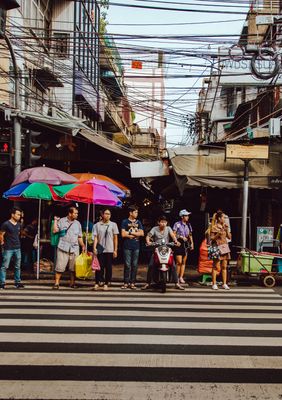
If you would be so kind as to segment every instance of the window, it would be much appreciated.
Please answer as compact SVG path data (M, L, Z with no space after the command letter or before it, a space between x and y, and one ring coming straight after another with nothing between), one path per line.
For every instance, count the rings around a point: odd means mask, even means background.
M53 34L53 48L54 56L58 57L59 58L69 58L70 54L70 34L66 33L58 32Z
M5 10L2 8L0 8L0 38L1 36L1 32L5 32L6 18L6 10Z
M99 14L99 9L96 0L80 0L76 2L75 40L74 49L75 47L75 60L78 68L84 74L95 89L97 89L98 85L99 57L99 43L97 17Z
M30 1L25 1L23 13L25 17L30 28L34 30L37 36L43 37L48 41L49 37L49 33L51 18L51 2L48 0L28 0Z
M235 92L235 88L227 88L226 91L226 96L227 112L227 116L229 117L234 116L237 106L237 104Z

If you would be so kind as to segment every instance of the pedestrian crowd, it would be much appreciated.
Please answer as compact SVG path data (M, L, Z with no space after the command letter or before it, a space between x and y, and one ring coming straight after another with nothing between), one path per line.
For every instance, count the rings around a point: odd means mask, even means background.
M142 223L138 217L138 207L130 206L128 210L128 217L121 222L120 230L115 222L111 221L111 211L107 208L102 211L99 221L93 225L92 233L93 249L93 257L97 257L99 266L95 273L95 282L93 290L108 290L112 280L112 269L113 261L118 255L118 237L121 233L124 265L124 276L121 290L137 290L136 285L140 247L140 240L144 235L144 229ZM30 251L36 235L38 221L34 220L28 225L23 227L21 221L24 215L20 208L14 207L11 211L10 218L0 226L0 242L2 250L2 260L0 270L0 288L5 290L6 276L6 271L9 267L12 259L14 260L14 279L16 289L25 287L21 282L21 261L28 262L27 258L34 262L34 252ZM184 209L179 212L179 219L171 228L165 215L158 218L158 223L146 234L145 241L147 246L174 243L174 260L171 268L170 279L177 290L184 290L185 278L185 269L189 252L194 250L193 230L189 220L190 212ZM67 216L62 218L54 217L52 224L52 235L57 237L56 246L55 269L55 281L52 289L59 289L61 276L68 268L70 275L70 287L75 289L75 262L80 252L84 253L86 248L83 238L82 227L78 219L78 209L70 206ZM229 290L227 283L227 267L230 256L230 249L228 243L231 239L230 226L226 215L219 209L214 215L206 232L206 238L208 245L209 259L213 261L212 276L212 289L217 290L216 276L221 272L223 281L223 289ZM140 289L146 290L152 287L155 260L153 253L148 264L146 284ZM21 238L25 251L22 261Z

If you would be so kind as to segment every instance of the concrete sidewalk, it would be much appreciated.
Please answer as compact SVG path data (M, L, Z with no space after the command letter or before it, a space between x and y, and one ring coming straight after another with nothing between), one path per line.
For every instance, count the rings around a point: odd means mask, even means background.
M40 274L40 279L36 281L36 275L32 271L28 271L22 270L22 279L23 283L28 282L38 283L39 285L48 283L52 284L54 280L54 274L48 273L49 274L43 273ZM186 267L185 275L185 279L187 283L188 282L190 286L202 286L202 274L198 273L197 266L190 265ZM255 278L251 278L244 275L237 275L234 270L231 281L228 283L232 286L241 285L258 285L259 281ZM117 264L113 266L113 273L112 280L113 286L120 286L123 282L123 274L124 268L123 264ZM147 271L147 264L141 264L138 266L137 281L137 286L143 285L146 281ZM77 280L77 284L80 286L89 286L93 285L93 280ZM66 286L69 279L69 273L65 272L62 276L61 282ZM7 280L13 283L13 269L7 271Z
M124 268L123 264L117 264L113 266L113 271L112 282L116 282L123 283L123 276ZM198 274L197 267L193 266L187 266L186 269L185 278L189 281L196 281L201 279L201 274ZM147 271L147 264L140 264L138 267L137 282L143 283L146 281ZM31 271L27 271L22 268L21 275L23 281L36 279L35 274ZM40 276L40 281L53 280L53 274L46 274L41 273ZM8 269L7 274L7 279L13 279L13 270ZM68 280L69 276L68 272L65 272L62 277L63 280ZM82 279L81 282L85 282Z

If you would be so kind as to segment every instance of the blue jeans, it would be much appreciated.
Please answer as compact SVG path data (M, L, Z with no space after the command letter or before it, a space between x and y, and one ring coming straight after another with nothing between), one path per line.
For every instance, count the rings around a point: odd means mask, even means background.
M124 249L124 283L128 284L131 283L135 283L136 279L138 264L139 253L139 249L134 250Z
M14 269L14 277L15 283L19 283L21 280L21 249L15 249L13 250L4 250L3 253L3 258L1 267L0 272L0 282L1 284L5 284L6 278L6 271L9 267L12 257L14 257L15 264Z

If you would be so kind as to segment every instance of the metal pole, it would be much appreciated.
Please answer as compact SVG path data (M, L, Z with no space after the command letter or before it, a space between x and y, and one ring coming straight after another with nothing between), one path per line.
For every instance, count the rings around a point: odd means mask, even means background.
M86 250L86 254L88 250L88 238L89 226L90 210L90 204L88 204L87 209L87 218L86 233L86 246L85 244Z
M37 252L36 269L36 277L37 281L39 279L40 269L40 237L41 233L40 230L41 212L41 199L39 199L38 210L38 215L37 232Z
M241 245L244 249L246 247L246 243L247 223L248 205L248 201L249 181L249 160L244 160L244 175L243 196L243 202L242 219L241 240Z
M39 199L38 212L38 222L37 239L37 264L36 273L36 277L37 281L39 279L40 271L40 245L41 227L41 199Z
M16 116L13 117L14 127L14 178L20 173L21 169L21 120ZM19 76L18 70L17 63L14 50L12 44L10 40L6 34L3 34L4 38L6 42L11 56L13 67L14 74L15 96L15 106L16 110L21 109L20 99Z

